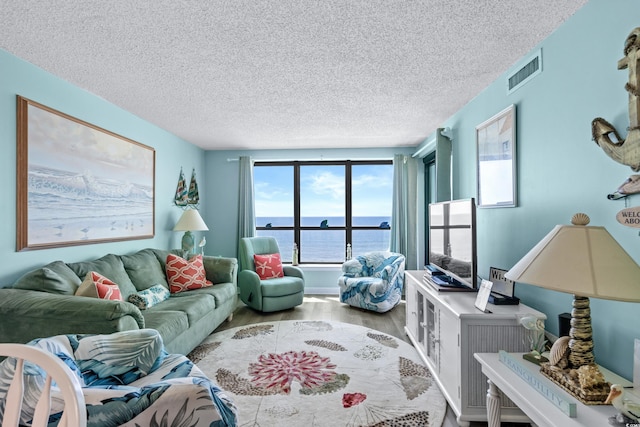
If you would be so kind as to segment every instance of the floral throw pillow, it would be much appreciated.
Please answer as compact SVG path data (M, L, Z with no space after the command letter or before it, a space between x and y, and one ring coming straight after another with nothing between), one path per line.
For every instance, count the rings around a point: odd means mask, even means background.
M279 252L274 254L254 255L254 260L256 271L261 280L265 280L270 279L284 277L283 268Z
M129 302L135 305L140 309L143 310L147 309L169 298L170 294L169 290L165 287L159 284L156 284L147 289L130 295L128 299Z
M166 261L166 274L170 292L175 293L212 286L212 282L207 280L205 271L201 255L194 256L188 261L176 255L168 254Z
M106 277L94 271L89 271L74 295L111 300L118 300L122 301L122 297L118 285Z

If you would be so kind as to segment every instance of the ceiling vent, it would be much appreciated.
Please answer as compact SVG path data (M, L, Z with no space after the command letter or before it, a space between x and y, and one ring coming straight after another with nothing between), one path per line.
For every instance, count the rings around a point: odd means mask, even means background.
M542 51L538 50L533 56L528 58L524 61L526 65L516 67L516 71L508 75L507 80L507 95L518 89L542 72Z

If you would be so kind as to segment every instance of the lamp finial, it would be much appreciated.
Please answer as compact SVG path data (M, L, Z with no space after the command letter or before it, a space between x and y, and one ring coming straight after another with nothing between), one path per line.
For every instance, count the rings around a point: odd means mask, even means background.
M572 225L586 226L590 223L590 219L588 215L583 213L577 213L575 214L574 214L571 220Z

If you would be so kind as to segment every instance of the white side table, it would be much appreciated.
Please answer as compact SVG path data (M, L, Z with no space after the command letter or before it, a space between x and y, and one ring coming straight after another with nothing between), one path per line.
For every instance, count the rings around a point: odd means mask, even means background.
M563 397L569 402L576 403L577 408L576 413L577 417L571 418L563 412L507 366L500 361L497 353L475 353L474 357L482 365L482 371L488 379L489 388L487 395L487 414L489 427L500 427L500 391L510 399L539 427L592 427L604 427L609 425L608 418L616 415L617 411L610 405L584 405L563 390L539 372L539 366L520 358L523 365L531 372L535 379ZM608 381L627 385L628 381L608 371L602 372ZM514 357L521 357L521 354L515 354Z

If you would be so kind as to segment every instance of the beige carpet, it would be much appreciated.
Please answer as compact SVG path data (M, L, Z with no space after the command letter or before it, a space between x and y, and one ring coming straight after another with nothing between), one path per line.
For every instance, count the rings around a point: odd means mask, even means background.
M413 347L395 337L363 327L346 323L326 321L281 321L263 323L236 328L214 334L189 355L203 372L215 380L233 398L239 409L239 426L247 427L400 426L441 426L446 410L446 401Z

